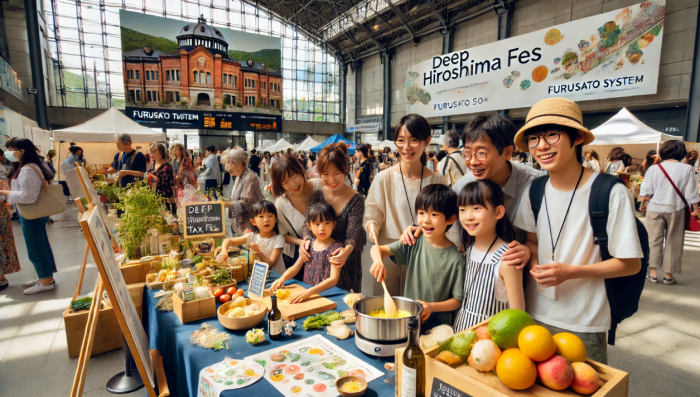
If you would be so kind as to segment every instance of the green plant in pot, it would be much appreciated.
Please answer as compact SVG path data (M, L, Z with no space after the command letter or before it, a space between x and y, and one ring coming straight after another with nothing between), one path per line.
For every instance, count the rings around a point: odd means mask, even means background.
M122 211L118 227L122 247L128 259L137 259L139 255L139 249L142 244L144 239L150 230L164 223L164 221L160 213L165 200L154 191L151 190L145 181L138 181L119 191L118 196L119 202L114 204L115 209Z

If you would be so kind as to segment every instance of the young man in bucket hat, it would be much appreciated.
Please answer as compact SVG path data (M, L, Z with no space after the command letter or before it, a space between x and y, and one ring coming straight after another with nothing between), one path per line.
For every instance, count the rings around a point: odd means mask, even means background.
M548 328L553 335L562 332L573 333L583 340L589 358L603 363L607 362L606 332L611 328L611 312L606 290L605 280L639 273L643 251L638 235L632 194L619 183L613 184L609 195L607 222L605 228L608 237L607 246L611 259L602 260L600 245L595 244L589 211L589 198L593 183L599 173L582 167L582 147L594 140L593 134L582 125L582 113L576 102L563 98L549 98L540 101L530 109L525 124L517 133L514 140L517 148L530 153L549 177L544 186L544 196L536 219L532 209L530 192L536 181L524 193L514 221L515 226L528 232L527 243L532 253L526 277L525 297L527 310L538 323Z

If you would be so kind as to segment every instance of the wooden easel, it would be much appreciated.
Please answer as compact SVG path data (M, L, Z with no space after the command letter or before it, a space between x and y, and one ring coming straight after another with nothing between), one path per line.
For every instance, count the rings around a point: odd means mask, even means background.
M149 396L154 397L162 397L169 396L169 390L162 364L162 358L157 349L148 350L148 341L130 297L119 267L114 259L111 238L97 209L91 207L81 217L80 224L99 271L100 276L95 291L95 299L89 313L89 318L70 397L81 397L95 334L95 330L101 302L102 290L106 290L123 334L134 359ZM154 389L157 383L158 392Z

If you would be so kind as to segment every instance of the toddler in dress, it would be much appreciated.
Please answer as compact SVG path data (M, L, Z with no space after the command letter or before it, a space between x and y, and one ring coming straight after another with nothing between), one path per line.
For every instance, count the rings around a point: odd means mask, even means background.
M282 277L274 282L271 288L272 293L284 285L285 281L290 280L305 266L304 273L304 282L313 286L305 291L297 292L290 297L290 303L302 302L314 294L318 294L335 286L348 291L351 284L350 275L346 267L339 269L330 264L329 257L335 250L343 247L342 243L334 240L331 236L336 223L336 215L334 210L328 203L318 203L311 206L308 211L307 226L316 238L311 243L309 250L311 257L307 262L302 255L293 266L286 270Z

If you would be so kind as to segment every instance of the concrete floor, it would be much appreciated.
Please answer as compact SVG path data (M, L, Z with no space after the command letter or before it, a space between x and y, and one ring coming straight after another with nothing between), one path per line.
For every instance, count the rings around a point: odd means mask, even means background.
M55 291L31 296L23 296L20 284L36 275L27 255L19 223L13 222L16 243L23 271L8 276L10 287L0 292L0 396L22 396L69 395L78 359L68 359L64 325L61 314L69 304L77 284L78 273L84 252L85 242L76 220L76 209L55 218L56 223L48 227L50 240L55 253L59 271L56 275L57 287ZM677 276L678 284L671 286L647 284L637 314L620 325L616 345L609 347L609 364L630 374L630 396L700 396L700 355L700 281L700 233L687 233L683 267L684 273ZM89 364L84 397L111 396L104 387L110 377L124 370L121 350L92 357ZM93 291L97 272L94 262L89 256L83 294ZM369 245L363 253L363 290L371 292ZM141 390L133 395L143 395Z

